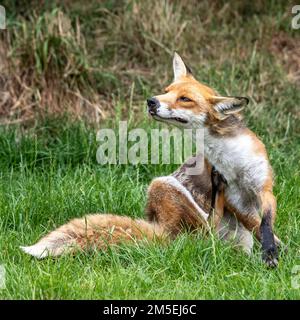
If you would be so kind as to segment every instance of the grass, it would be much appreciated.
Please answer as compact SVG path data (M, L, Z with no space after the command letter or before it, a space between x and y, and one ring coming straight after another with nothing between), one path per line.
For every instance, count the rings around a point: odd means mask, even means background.
M7 30L0 33L0 124L15 124L0 126L0 263L6 267L6 289L0 289L0 298L7 299L123 299L160 298L207 299L300 299L300 291L291 287L292 268L300 263L300 171L299 54L299 30L290 30L291 8L281 1L256 1L250 5L247 1L236 1L229 6L225 1L190 1L184 4L179 1L152 2L150 10L148 1L91 1L83 7L80 1L31 1L22 6L15 1L3 1L7 11ZM252 258L215 239L206 239L184 234L168 246L163 247L155 245L123 246L119 249L38 261L27 256L18 249L20 245L31 244L49 231L72 218L93 212L109 212L137 217L143 216L147 186L154 177L171 173L177 165L133 165L100 166L96 161L96 127L116 126L119 119L128 119L131 126L149 129L158 126L145 119L144 98L161 92L171 79L171 52L178 50L192 68L198 79L216 88L223 94L249 96L250 103L245 115L247 123L265 142L276 177L275 192L278 202L278 213L275 229L288 250L282 253L279 268L269 271L262 263L257 242Z
M280 138L266 139L277 178L275 193L278 199L278 217L276 225L276 231L287 246L287 252L282 254L279 269L269 270L262 264L259 247L257 243L252 257L247 257L230 246L215 239L204 239L184 234L167 247L154 245L124 246L104 252L96 252L40 261L31 258L19 250L18 246L32 243L51 230L72 218L93 212L110 212L138 217L143 216L147 186L153 177L170 173L176 166L172 165L102 166L98 165L95 159L97 145L94 130L88 128L82 123L73 123L62 126L63 121L55 120L60 124L55 131L51 121L40 125L25 136L17 137L16 130L10 129L2 130L0 138L1 152L0 201L1 228L0 243L1 247L0 260L7 270L7 278L6 289L0 291L0 297L7 299L103 299L153 298L184 299L296 299L300 297L299 289L293 289L291 285L292 267L300 263L299 240L300 196L299 141L291 139L291 144L271 149L271 145L280 145ZM149 128L149 124L146 120L140 126Z

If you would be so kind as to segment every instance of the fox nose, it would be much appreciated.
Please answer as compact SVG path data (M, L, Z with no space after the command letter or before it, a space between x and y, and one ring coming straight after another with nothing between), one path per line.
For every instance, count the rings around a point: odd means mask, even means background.
M147 99L147 104L149 113L151 114L155 114L157 110L157 109L159 106L159 102L156 98L152 97L152 98Z

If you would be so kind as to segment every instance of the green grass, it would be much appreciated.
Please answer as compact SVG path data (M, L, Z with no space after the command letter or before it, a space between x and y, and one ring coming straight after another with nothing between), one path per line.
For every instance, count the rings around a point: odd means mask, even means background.
M0 199L1 232L0 239L0 263L5 265L7 273L6 289L0 291L0 297L6 299L59 299L63 298L90 299L166 298L199 299L257 299L272 298L296 299L300 297L300 291L291 287L291 270L294 265L300 264L299 233L300 204L299 140L288 137L291 142L287 145L282 142L280 138L266 138L277 179L275 191L278 201L278 216L275 230L287 246L287 253L282 253L279 268L275 270L268 270L261 262L259 244L256 243L253 256L249 257L216 239L204 239L184 234L168 246L151 245L125 246L105 252L82 253L77 255L39 261L26 255L20 251L19 246L33 243L42 235L72 218L95 212L110 212L138 217L143 216L147 186L153 177L170 173L176 166L172 165L100 166L95 159L97 144L95 138L95 131L86 127L83 123L65 124L66 120L43 123L25 135L17 135L18 130L10 129L2 130L0 137L1 154ZM145 121L139 125L146 128L156 126Z
M15 122L21 125L0 128L0 265L4 265L7 273L6 289L0 289L0 299L72 299L122 298L243 299L300 299L300 290L291 287L292 268L300 263L300 124L299 55L298 50L300 30L291 30L291 7L282 1L234 1L230 5L225 1L173 1L92 0L83 7L81 1L32 1L3 1L7 11L7 30L0 31L0 124ZM286 245L287 251L282 253L279 268L270 271L262 264L259 243L255 244L253 256L248 257L216 239L207 239L184 234L168 246L149 245L123 246L119 249L38 261L20 251L19 246L33 243L43 235L72 218L95 212L109 212L137 217L143 216L147 186L154 177L171 173L177 165L100 166L96 161L96 126L116 126L119 119L130 119L130 127L142 127L148 129L158 125L149 122L145 116L145 98L162 92L171 79L171 55L175 49L182 55L198 79L217 89L222 94L250 97L250 104L245 112L247 124L260 136L266 145L275 174L275 192L278 202L278 213L275 226L276 232ZM67 112L70 117L61 118Z

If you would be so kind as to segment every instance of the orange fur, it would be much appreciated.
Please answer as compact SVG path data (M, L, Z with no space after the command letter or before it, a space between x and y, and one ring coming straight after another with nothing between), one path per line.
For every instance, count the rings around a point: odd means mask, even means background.
M207 226L187 197L173 186L154 180L149 186L146 210L148 221L141 219L134 219L127 216L121 216L110 214L100 214L88 215L83 218L72 220L68 223L51 232L32 246L21 248L27 253L39 258L43 258L47 256L58 256L64 253L71 253L80 250L86 250L95 248L101 250L106 250L108 246L117 245L128 242L151 241L158 240L161 242L167 242L186 229L191 231L196 230L207 230ZM217 191L216 202L216 211L219 217L223 212L223 201L218 198L225 196ZM203 202L204 208L210 205ZM206 202L210 200L206 198Z
M217 113L212 107L218 98L215 90L197 81L191 74L182 77L179 81L174 82L165 89L165 94L154 96L158 101L166 103L170 109L184 109L192 111L195 115L203 113L207 114L208 118L207 126L215 130L218 135L223 136L230 135L236 128L235 123L222 122ZM255 147L254 152L258 155L263 155L267 160L268 158L265 146L259 139L254 132L245 127L239 128L243 134L249 135L253 141ZM262 194L266 192L272 193L273 181L272 169L270 167L268 176L265 183ZM249 218L250 221L246 221L248 217L243 218L244 224L251 230L259 229L260 219L256 219ZM182 95L192 100L188 102L183 102L179 99ZM241 119L241 114L234 115L238 121ZM231 211L237 211L232 208L227 204L228 209ZM272 219L275 220L275 212ZM240 216L238 212L236 212L237 216ZM260 198L264 199L263 194Z
M274 241L273 226L276 214L276 200L273 194L273 176L272 171L264 144L259 139L252 131L248 129L242 121L242 116L240 112L250 100L244 97L223 97L218 95L215 90L197 81L189 72L180 56L175 52L173 60L174 82L165 89L165 93L148 99L148 111L154 119L168 123L180 125L186 128L203 128L209 142L206 149L209 159L213 165L217 166L221 174L227 175L230 180L227 189L227 198L224 203L226 209L235 214L248 230L254 231L257 237L262 242L264 260L272 267L277 265L278 254ZM230 162L231 152L234 152L234 166ZM244 148L239 155L239 147ZM215 217L215 223L218 223L218 217ZM238 179L239 174L245 178Z

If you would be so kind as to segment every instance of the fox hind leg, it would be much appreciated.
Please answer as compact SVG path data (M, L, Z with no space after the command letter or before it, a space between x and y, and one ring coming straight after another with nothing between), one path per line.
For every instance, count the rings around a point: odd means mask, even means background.
M186 227L191 230L202 229L207 231L209 227L207 222L208 216L196 203L187 189L175 178L171 176L155 178L150 185L148 191L148 200L146 208L146 215L150 221L155 221L167 231L170 235L175 236L179 233Z

